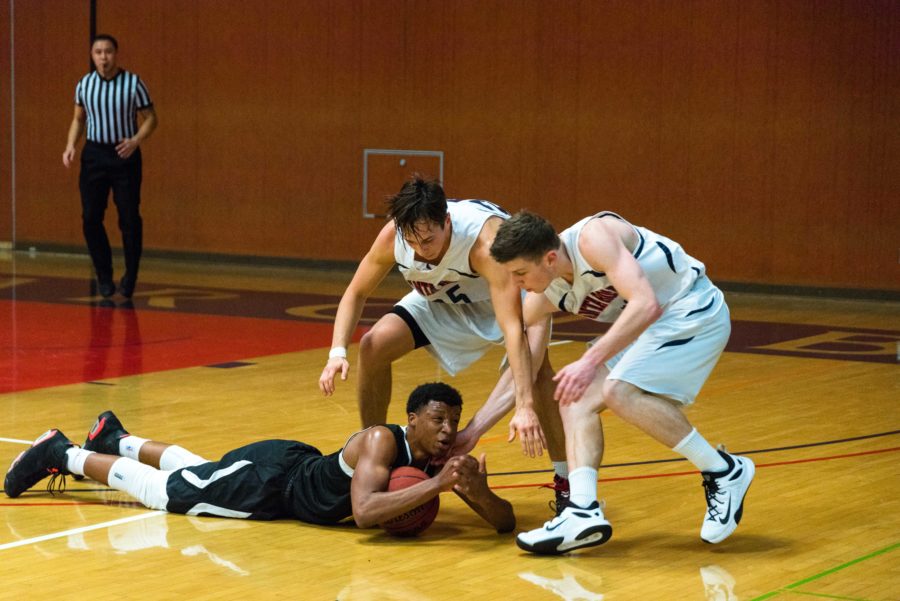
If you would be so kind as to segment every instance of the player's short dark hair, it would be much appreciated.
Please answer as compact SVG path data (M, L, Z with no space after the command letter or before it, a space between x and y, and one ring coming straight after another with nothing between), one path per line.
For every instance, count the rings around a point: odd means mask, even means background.
M519 257L536 263L549 251L558 249L560 245L560 240L553 226L544 218L536 214L523 210L503 222L499 227L490 249L490 253L493 259L499 263L507 263Z
M428 405L429 401L437 401L445 404L451 407L461 407L463 402L460 393L453 387L447 384L440 382L433 382L420 385L413 390L410 395L406 407L407 413L416 413L422 408Z
M92 48L95 43L102 40L109 41L113 46L115 50L118 50L118 43L116 39L112 35L103 33L95 35L91 40L91 44L90 47Z
M427 178L417 172L403 184L399 193L387 199L388 217L393 220L398 231L403 235L411 234L415 236L415 225L422 221L437 224L443 229L447 211L447 202L445 193L439 181Z

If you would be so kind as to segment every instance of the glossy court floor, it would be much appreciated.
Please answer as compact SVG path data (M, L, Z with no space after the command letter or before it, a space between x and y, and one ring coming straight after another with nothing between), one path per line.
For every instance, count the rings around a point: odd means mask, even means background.
M603 415L607 442L599 489L615 532L607 545L561 557L535 557L518 550L513 535L497 535L452 495L444 494L437 522L417 540L399 540L350 526L324 528L288 521L266 523L173 515L145 510L119 493L91 481L69 482L66 493L52 496L40 485L16 499L0 498L0 599L378 599L710 600L815 599L883 601L900 599L900 374L897 361L900 336L900 303L884 301L811 298L728 293L734 327L730 345L688 417L709 440L752 457L758 467L739 530L724 543L711 547L698 538L705 505L700 478L686 462L613 416ZM0 457L4 469L29 441L52 426L81 441L98 413L113 408L133 434L180 444L210 459L244 443L265 438L301 439L327 452L337 449L357 426L354 375L329 399L319 394L316 383L330 344L330 320L350 272L146 259L133 302L103 302L91 293L88 260L78 255L7 253L0 258ZM520 529L534 528L550 517L549 461L523 457L515 444L505 443L506 419L483 439L475 452L486 452L491 487L514 504ZM419 382L446 378L464 393L464 421L492 389L503 350L497 349L455 379L441 373L423 350L396 363L391 421L405 421L401 400ZM558 320L550 356L557 367L577 357L592 334L581 321ZM389 278L368 306L364 328L406 290L401 280Z

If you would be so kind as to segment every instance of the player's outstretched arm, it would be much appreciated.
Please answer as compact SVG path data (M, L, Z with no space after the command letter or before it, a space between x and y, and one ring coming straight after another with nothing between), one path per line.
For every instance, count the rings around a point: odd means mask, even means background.
M347 358L347 349L360 318L367 299L393 267L394 263L393 250L395 231L392 221L381 230L371 248L361 261L353 278L342 296L335 318L331 350L327 361L319 380L319 389L327 396L333 394L335 387L335 378L339 373L342 381L347 379L350 364Z
M515 528L516 520L511 504L491 491L487 484L486 456L482 453L477 462L472 456L455 457L460 460L457 468L458 476L458 481L453 490L477 513L500 533L510 532Z
M463 430L458 433L451 455L469 453L475 446L480 438L516 405L515 398L515 386L511 370L507 369L503 371L497 383L486 401L476 412ZM546 347L550 332L550 311L534 317L527 330L527 339L531 350L532 374L537 373L546 351ZM510 443L518 432L516 424L512 423L510 429ZM537 303L544 297L540 295L534 295ZM528 454L528 448L523 444L523 453ZM525 302L531 302L530 293ZM537 448L537 453L542 455L541 448ZM546 449L546 445L542 438L542 446Z
M492 258L489 251L491 243L502 220L494 217L486 222L470 254L470 262L477 272L487 280L497 322L503 332L510 372L514 383L516 414L514 426L523 448L523 452L531 456L541 454L545 444L545 438L534 408L533 382L531 353L525 332L521 294L507 269Z

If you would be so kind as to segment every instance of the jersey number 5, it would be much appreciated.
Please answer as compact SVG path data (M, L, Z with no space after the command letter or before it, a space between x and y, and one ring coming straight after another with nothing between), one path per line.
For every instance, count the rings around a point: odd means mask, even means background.
M460 288L459 283L446 290L447 297L454 303L470 303L471 301L467 295L463 294L455 294Z

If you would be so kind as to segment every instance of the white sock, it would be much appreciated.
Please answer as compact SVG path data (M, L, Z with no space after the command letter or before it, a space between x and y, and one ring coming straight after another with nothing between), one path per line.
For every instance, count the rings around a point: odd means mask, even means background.
M148 440L133 435L129 435L119 439L119 456L139 460L139 453L141 448Z
M177 445L171 445L162 452L159 463L161 470L167 470L171 471L185 467L198 465L209 461Z
M561 478L566 479L568 478L568 470L567 461L553 461L552 463L555 474Z
M672 450L682 455L692 463L702 472L719 472L728 468L728 464L721 456L698 432L694 427L691 432L675 446Z
M84 466L88 456L89 456L95 452L93 451L86 450L79 447L71 447L66 450L67 461L66 459L66 469L72 474L84 476Z
M590 467L579 467L569 473L570 497L571 502L580 507L587 507L597 500L597 492L598 470Z
M166 490L167 481L172 472L158 470L130 458L122 457L115 461L111 467L107 478L109 486L117 490L125 492L134 497L147 507L151 509L165 510L168 502L168 496Z

